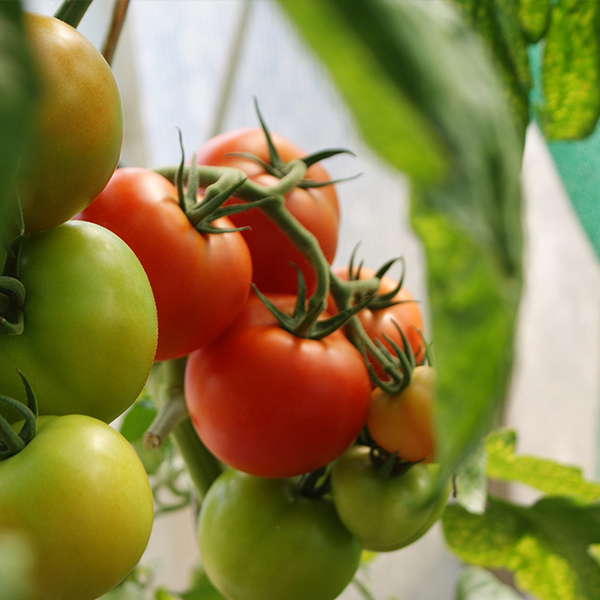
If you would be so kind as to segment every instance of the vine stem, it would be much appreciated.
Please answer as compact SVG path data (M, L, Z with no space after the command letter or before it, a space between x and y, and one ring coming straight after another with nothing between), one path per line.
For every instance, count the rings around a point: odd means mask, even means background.
M109 65L111 65L113 60L118 41L123 27L127 10L129 6L130 0L114 0L112 19L103 44L101 53Z
M159 418L153 424L153 434L163 440L169 432L172 436L175 444L186 465L187 469L196 491L200 503L212 483L223 470L221 463L209 452L198 436L187 413L181 415L183 394L184 378L187 357L179 359L157 363L153 366L148 383L148 388L159 412ZM174 428L172 419L160 417L161 413L168 415L171 412L178 415L178 423ZM171 404L175 405L175 409L171 411Z
M93 0L63 0L63 1L53 16L74 27L77 28L90 5L92 4Z

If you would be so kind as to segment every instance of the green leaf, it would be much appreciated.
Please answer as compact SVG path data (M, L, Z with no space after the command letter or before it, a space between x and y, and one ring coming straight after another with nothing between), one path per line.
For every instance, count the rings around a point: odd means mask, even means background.
M454 0L462 6L471 24L485 40L492 54L493 60L503 80L504 97L510 108L515 123L524 144L525 133L529 120L529 91L532 85L525 37L519 22L519 9L518 0Z
M519 0L518 12L520 24L526 38L529 43L536 43L545 35L550 21L550 9L551 5L550 0Z
M465 460L457 471L455 481L455 487L456 493L455 498L458 503L470 512L480 514L484 512L487 499L486 456L484 450L484 446L482 442L477 449Z
M522 600L522 596L516 592L510 587L502 583L491 573L485 569L473 566L463 567L459 573L456 584L454 600Z
M552 8L550 27L546 36L542 67L542 81L545 104L540 116L542 128L548 139L579 139L585 137L594 131L600 112L600 50L598 32L600 25L600 5L597 1L588 2L577 0L559 0Z
M144 592L144 587L134 581L125 581L97 600L146 600L146 596Z
M583 480L581 468L562 465L552 461L531 456L515 455L516 435L513 430L499 430L491 433L486 440L487 465L486 469L488 477L508 481L517 481L531 486L548 494L566 496L571 496L584 500L592 501L600 499L600 484Z
M522 507L496 499L489 498L488 509L484 515L473 515L457 505L447 507L443 517L444 532L449 546L464 562L491 568L504 568L514 572L517 586L543 600L597 600L600 596L600 567L591 554L591 547L600 542L600 504L582 504L571 498L561 497L546 497L531 507Z
M8 223L10 207L9 195L13 178L17 170L20 156L25 148L28 137L32 107L38 90L33 71L31 58L23 31L20 2L16 0L6 0L0 3L0 230Z
M462 21L451 3L410 1L400 2L349 0L280 0L281 5L295 21L305 38L328 67L363 130L376 132L366 138L378 152L399 169L406 143L414 140L379 138L408 117L406 99L419 114L419 123L428 123L449 152L447 176L437 184L422 185L414 195L412 221L425 246L438 372L438 410L440 485L470 453L489 430L505 394L512 361L515 322L521 283L522 230L519 180L522 146L504 98L501 84L481 39ZM421 145L422 136L414 154L422 161ZM379 94L384 92L385 109L382 113ZM365 106L355 106L358 96ZM378 90L375 98L368 90Z
M157 411L152 400L145 390L140 397L133 405L126 414L120 427L120 433L131 443L142 440L144 434L156 416Z
M419 109L401 87L396 86L369 46L368 40L362 39L344 19L344 9L331 0L280 0L280 4L293 20L308 43L328 68L334 81L357 119L357 124L367 142L379 152L381 156L397 168L418 181L427 181L440 177L446 164L446 151L435 130L426 120ZM352 9L353 2L348 2L348 10Z

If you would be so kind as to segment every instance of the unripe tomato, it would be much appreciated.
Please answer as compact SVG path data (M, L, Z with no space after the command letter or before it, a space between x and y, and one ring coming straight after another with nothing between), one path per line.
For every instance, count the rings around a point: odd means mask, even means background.
M203 565L209 578L217 589L230 600L334 600L350 582L359 564L362 545L343 526L330 499L315 499L302 496L298 491L295 481L288 479L263 479L229 469L214 482L203 501L198 526L199 544Z
M118 162L122 142L123 122L121 100L115 79L110 68L98 50L76 29L58 19L40 14L25 13L25 27L41 86L41 93L33 115L31 146L22 159L18 185L26 229L32 231L47 229L64 222L87 206L102 190L110 178Z
M0 335L0 393L25 402L23 383L14 368L19 368L27 378L36 393L40 414L60 415L70 413L86 414L110 422L125 411L135 400L143 388L153 363L158 335L156 309L151 288L142 266L129 247L112 232L96 224L79 221L70 221L52 229L29 234L22 244L19 266L19 278L25 287L24 330L20 335ZM0 413L14 420L19 416L0 405Z
M334 462L331 474L332 492L337 511L346 528L357 537L366 549L378 552L394 551L407 546L426 533L443 512L450 490L448 483L442 494L433 502L422 507L418 505L432 492L439 465L414 464L405 474L385 478L381 476L369 456L370 448L365 446L353 446Z
M38 432L34 439L17 454L0 462L0 533L12 531L24 535L33 550L34 600L94 600L117 585L139 561L147 545L153 522L153 502L152 493L144 468L132 447L118 432L101 421L82 415L69 415L60 417L41 417L38 422Z
M397 394L390 394L378 388L374 390L367 418L367 428L373 439L377 444L391 454L397 453L400 458L412 462L431 462L435 457L434 407L436 375L435 367L423 365L414 368L409 385Z

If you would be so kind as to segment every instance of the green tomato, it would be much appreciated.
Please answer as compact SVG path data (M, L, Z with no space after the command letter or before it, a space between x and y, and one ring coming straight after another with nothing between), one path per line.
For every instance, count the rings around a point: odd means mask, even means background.
M265 479L228 469L214 482L203 501L198 526L200 551L206 574L217 589L230 600L334 600L352 579L360 561L361 545L342 525L330 499L312 499L299 494L294 479Z
M383 479L369 457L370 448L363 446L353 446L334 462L332 469L332 492L336 508L342 522L361 542L365 549L378 552L398 550L412 543L426 533L443 512L450 490L449 484L435 501L419 509L419 503L431 493L439 465L431 464L416 464L402 475Z
M147 545L153 522L153 502L151 489L144 469L137 455L124 437L105 423L84 415L68 415L59 417L39 417L37 436L17 454L0 462L0 535L11 532L23 536L33 551L34 600L94 600L111 589L122 580L139 561Z
M156 310L150 285L141 264L126 244L114 234L101 226L79 221L72 221L49 230L29 234L22 246L19 277L26 289L24 312L24 332L19 335L0 335L0 393L24 402L26 398L22 382L15 369L19 368L31 385L38 401L40 414L62 415L72 413L86 414L110 422L126 410L135 400L144 386L154 359L158 335ZM20 417L0 406L0 413L13 421Z
M32 141L22 160L18 184L26 229L32 231L46 229L62 223L88 206L100 193L115 170L120 154L123 130L123 117L119 91L111 69L98 50L76 29L56 18L26 12L24 19L25 30L32 52L41 87L41 94L35 107L32 122Z

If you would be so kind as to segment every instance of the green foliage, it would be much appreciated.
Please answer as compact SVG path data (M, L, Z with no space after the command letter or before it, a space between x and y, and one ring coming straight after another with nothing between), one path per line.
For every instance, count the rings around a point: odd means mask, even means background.
M541 118L543 130L548 139L578 139L588 136L594 129L600 113L600 43L598 35L600 24L600 5L596 2L581 2L577 0L560 0L553 6L550 26L546 36L542 67L543 89L545 100L545 106Z
M309 44L324 61L353 111L368 142L396 167L407 169L401 160L408 141L404 138L384 142L368 132L380 130L380 98L363 94L376 77L377 89L392 90L386 97L398 123L412 118L417 110L422 133L435 130L441 143L439 152L423 152L423 140L436 141L424 135L411 141L413 157L446 156L446 178L419 187L413 201L413 222L426 247L435 344L439 371L439 417L441 472L442 479L451 473L488 431L504 394L511 363L514 325L520 288L522 239L519 180L521 145L494 69L476 34L472 34L449 3L321 0L281 0L281 5L294 20ZM360 62L353 53L349 62L346 46L337 46L336 32L345 31L355 49L360 48ZM362 95L370 110L355 110L355 99ZM343 75L351 67L353 77ZM460 339L460 353L455 349Z
M31 112L38 89L33 72L30 54L23 33L20 6L20 2L16 0L6 0L0 3L0 139L2 143L0 147L0 231L4 230L4 223L8 221L14 192L11 183L18 167L20 156L27 142Z
M486 442L486 468L488 476L506 481L519 481L548 493L532 506L522 506L488 496L485 514L472 514L459 505L448 506L443 517L444 532L450 548L465 562L489 568L503 568L513 571L518 586L544 600L591 600L600 597L600 567L597 560L595 547L600 541L600 485L585 481L579 469L558 464L552 461L528 456L514 455L516 437L513 431L503 430L491 433Z
M459 574L456 584L454 600L521 600L522 597L510 587L500 582L493 574L486 570L479 567L470 566L462 569Z
M486 441L487 463L486 462L487 475L491 478L500 480L520 482L552 495L571 496L592 501L600 499L600 484L583 480L581 469L576 467L562 465L550 460L529 456L515 455L516 435L513 430L499 430L492 433Z
M518 5L518 13L520 24L526 39L530 43L536 43L545 35L550 21L550 13L551 5L550 0L519 0Z
M490 0L483 2L477 2L473 0L456 0L462 7L469 21L474 28L489 44L494 62L502 78L505 98L509 106L523 144L524 143L525 131L529 121L529 102L528 95L532 84L527 53L526 40L519 21L519 0Z

